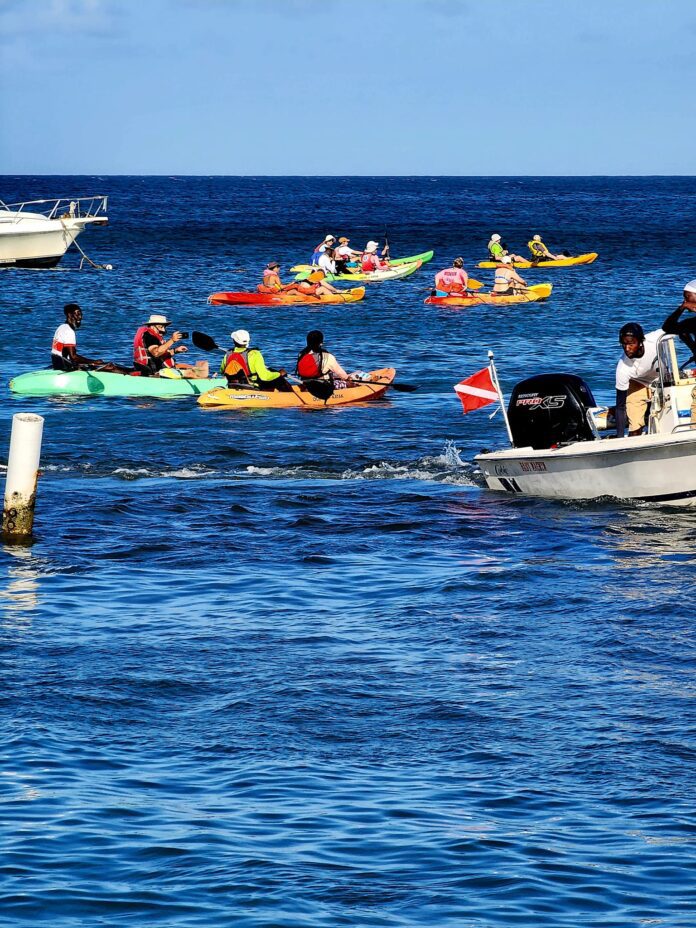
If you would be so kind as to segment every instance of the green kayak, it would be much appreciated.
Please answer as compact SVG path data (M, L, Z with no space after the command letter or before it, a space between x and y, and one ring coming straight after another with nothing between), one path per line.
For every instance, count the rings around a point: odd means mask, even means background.
M398 258L389 259L390 266L396 266L413 263L419 261L423 264L429 262L434 257L434 251L430 250L423 253L411 256ZM308 264L299 264L290 268L290 272L297 273L308 272L317 269ZM352 262L350 266L355 266L355 262Z
M195 379L135 376L97 371L85 371L63 372L50 369L44 369L23 374L11 379L9 386L11 391L20 394L34 396L72 395L81 396L160 397L197 396L224 383L221 378Z

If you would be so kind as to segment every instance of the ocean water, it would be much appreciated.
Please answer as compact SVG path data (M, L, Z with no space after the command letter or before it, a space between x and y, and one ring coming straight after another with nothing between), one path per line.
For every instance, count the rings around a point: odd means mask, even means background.
M694 545L696 512L621 503L570 504L496 495L483 488L472 457L505 441L502 419L483 410L463 418L452 384L483 367L494 349L504 390L531 373L564 369L585 376L600 401L611 401L618 327L632 318L654 329L677 304L684 282L696 276L695 178L277 178L5 177L0 194L4 200L108 193L110 224L78 239L85 252L114 271L78 270L79 254L70 252L55 271L0 270L3 397L0 431L3 464L13 413L30 410L46 417L34 545L0 548L1 789L0 925L25 926L359 926L476 928L608 926L682 928L696 924ZM12 375L48 364L51 338L68 300L85 309L79 347L87 354L127 362L134 329L154 310L225 342L231 329L248 327L270 365L291 367L309 329L318 327L347 369L392 366L419 390L356 408L251 412L202 410L192 401L16 397L6 391ZM371 287L364 302L349 306L215 309L205 303L213 290L253 288L266 261L280 259L285 275L327 232L349 235L356 246L388 234L393 256L435 248L435 260L411 278ZM434 272L461 253L472 272L494 230L515 250L540 231L551 248L601 253L593 266L527 275L555 283L548 303L455 311L424 306Z

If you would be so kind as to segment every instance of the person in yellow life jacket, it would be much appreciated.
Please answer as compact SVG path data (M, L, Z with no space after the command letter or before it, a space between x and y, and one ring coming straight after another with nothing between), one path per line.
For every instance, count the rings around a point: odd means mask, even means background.
M197 379L208 377L208 362L200 362L196 365L184 364L176 364L174 360L176 354L188 352L187 346L175 344L188 335L177 330L167 339L167 329L172 323L162 314L151 314L147 322L139 327L135 334L133 345L133 360L135 371L144 376L181 376Z
M556 255L550 252L539 234L535 234L528 243L528 246L532 255L532 261L549 260L558 260L564 256L562 255Z
M306 336L306 346L299 354L296 366L296 373L303 381L310 380L326 380L332 382L336 388L344 388L353 377L345 371L333 354L325 350L323 346L324 337L322 332L318 330L312 330Z
M266 366L261 350L250 347L251 336L247 330L239 329L230 334L234 347L224 355L219 371L227 378L228 386L245 385L251 386L267 391L291 391L292 387L287 380L287 371L282 368L278 371L269 370Z

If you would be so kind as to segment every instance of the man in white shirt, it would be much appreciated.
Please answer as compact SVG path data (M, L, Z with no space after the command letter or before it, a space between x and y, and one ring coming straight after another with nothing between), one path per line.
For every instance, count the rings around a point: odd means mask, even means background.
M64 306L65 322L56 329L52 342L51 359L53 369L63 371L75 371L82 367L103 366L113 371L113 365L109 365L101 359L89 359L77 353L77 343L76 334L81 325L83 316L80 306L76 303L69 303Z
M619 334L619 340L624 352L616 366L616 408L615 412L617 437L624 437L627 419L630 436L638 435L643 431L647 412L651 399L650 385L658 375L657 360L657 342L664 333L663 329L658 329L646 335L640 324L631 321L622 327Z

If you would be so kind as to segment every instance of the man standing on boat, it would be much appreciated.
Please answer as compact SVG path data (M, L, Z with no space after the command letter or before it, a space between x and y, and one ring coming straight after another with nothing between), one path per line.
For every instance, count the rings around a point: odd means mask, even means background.
M661 328L646 334L639 323L629 322L622 327L619 333L619 341L623 349L623 354L617 363L616 372L616 402L615 413L617 437L624 437L627 421L630 436L638 435L643 431L652 395L650 386L658 375L657 358L657 343L660 337L666 333Z

